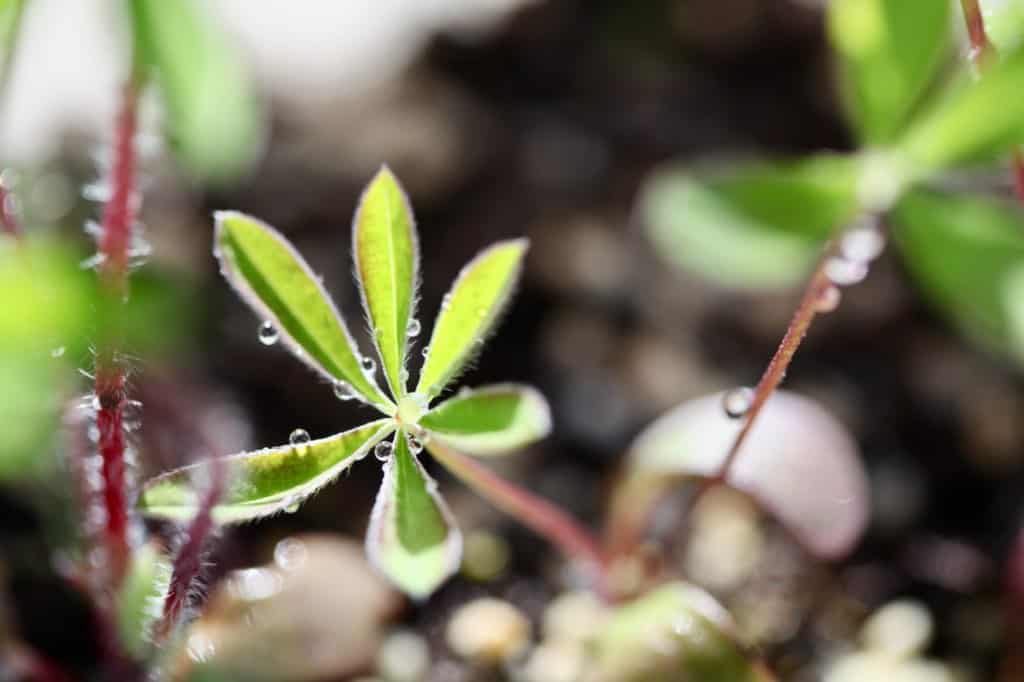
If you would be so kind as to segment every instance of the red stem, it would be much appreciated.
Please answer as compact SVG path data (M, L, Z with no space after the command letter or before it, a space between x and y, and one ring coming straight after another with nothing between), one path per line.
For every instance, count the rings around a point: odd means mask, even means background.
M988 37L978 0L961 0L961 5L963 12L971 48L969 55L977 75L981 75L987 67L998 59L998 51ZM1020 201L1024 203L1024 152L1018 147L1013 153L1011 161L1015 194Z
M99 434L98 448L102 461L103 499L106 513L105 535L113 585L119 584L125 572L129 556L128 528L129 520L125 471L126 435L123 420L126 391L126 377L124 369L117 358L116 342L117 334L114 330L99 350L96 361L95 392L100 406L96 417ZM103 231L98 244L102 258L99 268L99 276L108 305L115 310L128 291L128 253L135 216L135 199L136 163L134 142L136 129L136 87L129 83L124 89L114 135L111 175L112 194L103 211L102 224Z
M600 593L607 589L608 560L591 533L558 507L502 478L475 460L432 439L427 444L427 448L437 461L457 477L498 508L552 543L570 560L582 562L591 573Z
M13 196L8 188L0 180L0 227L6 232L16 238L22 238L22 231L19 219L13 210L12 201Z

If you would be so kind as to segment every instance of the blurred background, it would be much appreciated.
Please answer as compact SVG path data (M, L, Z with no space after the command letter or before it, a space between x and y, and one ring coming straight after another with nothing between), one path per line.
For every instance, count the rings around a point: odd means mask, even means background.
M812 152L850 150L855 143L842 114L832 53L819 0L652 0L634 3L570 0L394 0L355 2L209 0L200 4L244 79L225 83L222 129L246 138L237 148L211 137L180 158L160 136L167 115L151 91L143 98L143 224L151 252L133 278L141 332L129 351L137 395L168 393L215 424L237 450L285 442L297 426L318 438L357 425L361 407L340 402L281 347L258 343L258 321L220 279L211 250L211 211L228 208L256 215L281 230L309 260L350 321L362 318L350 261L350 222L360 190L383 162L393 169L411 195L423 248L422 320L430 321L461 265L494 240L526 234L533 243L522 285L508 315L464 384L511 380L536 384L552 402L553 437L497 465L501 473L554 500L594 527L601 523L607 491L631 439L658 415L685 400L758 380L799 299L807 261L771 286L731 286L670 262L648 237L643 196L651 176L666 164L696 166L747 157L792 158ZM742 501L723 496L693 518L690 543L667 550L686 576L717 594L785 679L820 680L822 659L852 648L861 619L892 599L909 598L928 609L934 632L928 652L965 680L991 680L1004 656L1011 590L1005 577L1024 508L1024 389L1017 363L970 340L929 304L899 258L887 251L862 285L845 290L839 309L817 321L788 374L786 387L821 402L851 433L861 448L873 497L869 531L850 557L833 566L814 561ZM328 556L317 594L339 607L322 617L348 637L350 652L324 663L318 679L348 679L376 668L381 679L480 680L451 653L444 626L458 604L485 593L509 600L536 622L568 579L552 550L433 467L463 529L491 563L467 569L426 604L406 606L351 587L366 579L360 553L337 539L360 542L381 474L365 464L293 513L225 532L210 558L210 583L229 570L269 562L282 539L304 533ZM97 0L34 0L28 4L0 97L0 164L29 238L53 241L78 261L94 249L82 226L97 216L97 183L131 49L120 3ZM5 627L70 671L87 671L94 656L87 611L60 577L60 544L72 527L57 443L60 403L88 389L90 320L83 319L81 342L55 340L40 371L8 352L0 385L0 570ZM142 438L139 480L189 459L156 423ZM429 658L413 676L390 672L380 656ZM981 178L985 188L1007 195L1008 181L995 172ZM252 95L244 110L233 111L236 87ZM361 618L384 623L350 634Z

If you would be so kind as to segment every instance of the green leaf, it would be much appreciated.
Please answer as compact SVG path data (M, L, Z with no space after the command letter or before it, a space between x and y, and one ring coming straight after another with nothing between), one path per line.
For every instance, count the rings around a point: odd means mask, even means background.
M196 513L202 488L212 477L213 467L226 464L229 484L225 493L213 511L213 517L219 524L251 520L276 513L298 504L332 481L345 469L366 455L374 445L391 433L394 427L390 419L375 421L329 437L310 441L304 444L280 446L223 458L220 463L206 461L181 468L160 476L147 483L139 499L139 508L149 516L180 520L191 518Z
M901 147L908 157L926 171L989 158L1024 141L1024 99L1018 95L1024 88L1024 46L1020 46L989 67L979 81L962 84L941 100L909 130L901 143Z
M345 382L368 401L387 411L394 408L377 386L363 371L354 340L318 278L286 239L272 228L254 218L237 212L221 211L216 214L215 254L221 262L221 272L243 299L262 318L275 324L283 341L298 358L330 380Z
M166 594L171 576L171 565L154 543L148 543L133 553L130 569L121 586L117 601L117 628L121 643L125 650L140 661L152 650L153 644L150 638L150 629L161 612L161 599Z
M729 614L710 594L688 583L674 582L662 586L634 601L618 608L601 628L595 643L595 679L620 682L676 682L680 680L699 680L703 682L753 682L766 679L749 659L738 642L735 627Z
M1008 52L1017 48L1024 39L1024 5L1018 0L980 0L980 4L987 35L999 52Z
M461 535L454 523L449 510L436 490L436 485L410 450L404 432L396 436L392 455L384 466L384 479L375 503L366 540L367 551L370 559L393 583L412 597L426 598L457 570L461 556Z
M863 141L874 146L891 142L905 125L913 109L950 53L952 19L948 0L835 0L829 5L828 26L832 41L842 58L845 96L851 115Z
M858 166L856 159L838 156L822 156L795 163L749 163L722 170L694 174L672 169L659 172L647 183L640 197L640 209L649 235L658 252L674 264L727 287L758 290L789 287L803 280L819 252L820 242L851 217L856 205Z
M353 256L364 307L371 324L375 344L395 400L400 400L407 390L402 375L406 356L409 320L414 316L415 294L418 285L419 249L412 212L405 194L392 172L385 166L379 171L364 192L355 216L353 230Z
M22 15L27 0L0 0L0 75L6 76L3 71L10 68L10 61L17 41Z
M1024 363L1024 291L1021 286L1024 269L1024 211L1015 203L994 200L917 191L906 197L893 213L896 240L904 255L907 267L930 299L965 331L991 348L1012 354Z
M172 141L181 160L194 172L214 181L228 180L251 166L260 150L264 133L262 115L250 78L239 54L229 44L228 40L192 0L127 0L138 60L154 73L167 110Z
M492 329L511 296L518 278L528 243L524 238L497 243L480 253L464 267L446 296L434 328L416 392L436 396L450 383L472 357L478 352L486 336Z
M542 394L532 387L512 384L501 384L473 390L464 390L432 409L420 419L419 424L436 437L460 451L477 455L495 455L524 447L546 436L551 430L550 409Z

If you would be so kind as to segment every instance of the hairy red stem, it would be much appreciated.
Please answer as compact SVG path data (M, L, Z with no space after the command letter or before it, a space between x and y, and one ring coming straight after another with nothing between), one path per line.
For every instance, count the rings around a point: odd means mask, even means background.
M118 585L125 573L130 551L128 537L129 519L126 478L126 437L123 414L126 395L126 372L117 358L116 330L104 330L109 336L96 355L95 392L100 406L96 416L99 435L98 448L102 461L103 498L106 515L105 537L113 584ZM113 160L110 172L111 195L104 207L102 222L102 234L99 239L99 276L108 306L114 310L128 292L128 253L135 216L136 155L135 146L137 94L135 84L127 84L124 89L116 124L113 145Z
M558 507L502 478L475 460L432 439L427 444L427 448L437 461L457 477L498 508L552 543L570 560L581 562L591 574L600 592L604 592L607 587L608 560L591 533Z

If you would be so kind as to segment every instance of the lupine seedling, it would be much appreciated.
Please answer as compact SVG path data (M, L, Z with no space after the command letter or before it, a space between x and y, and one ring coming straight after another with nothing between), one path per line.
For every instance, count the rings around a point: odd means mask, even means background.
M376 409L383 417L329 437L312 440L303 429L295 429L288 444L226 457L229 485L212 513L217 522L247 521L294 508L357 461L372 453L383 463L384 477L371 517L365 544L370 558L397 586L414 597L427 596L459 566L462 538L434 482L419 462L420 454L434 442L474 455L489 456L520 448L546 435L550 428L549 407L539 392L527 386L504 384L462 391L435 403L477 353L511 298L527 248L526 240L509 240L490 246L465 266L444 298L414 389L409 391L411 346L422 330L415 309L420 264L418 240L410 206L394 174L384 167L367 186L354 217L352 247L356 278L378 361L362 354L332 300L304 260L282 235L258 220L237 212L216 213L215 253L225 278L262 320L258 336L264 344L281 343L329 383L338 400L359 400ZM199 506L194 480L209 473L212 462L202 462L168 473L150 483L141 496L141 506L148 515L186 520ZM376 380L382 374L387 391Z

